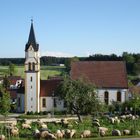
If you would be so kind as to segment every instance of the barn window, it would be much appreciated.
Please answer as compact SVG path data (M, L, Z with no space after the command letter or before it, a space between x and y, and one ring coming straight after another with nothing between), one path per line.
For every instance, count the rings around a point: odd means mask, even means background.
M121 92L119 90L117 93L117 101L121 102Z
M42 100L42 107L46 107L46 99L44 97Z
M108 103L108 99L109 95L108 91L105 91L104 94L104 101L107 105Z

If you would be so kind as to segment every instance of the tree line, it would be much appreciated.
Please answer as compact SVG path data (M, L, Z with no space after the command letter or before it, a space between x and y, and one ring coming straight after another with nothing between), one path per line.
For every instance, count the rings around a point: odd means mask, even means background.
M120 56L119 56L115 54L108 55L98 54L91 55L88 57L76 57L72 58L60 57L42 56L40 59L41 66L42 65L50 65L61 64L65 64L68 70L69 70L70 65L71 61L76 60L76 62L78 58L78 61L125 61L126 63L127 70L128 74L133 75L139 75L140 73L140 53L134 53L122 52L124 53ZM24 65L25 59L26 58L0 58L0 65L5 66L10 64L11 63L17 65Z

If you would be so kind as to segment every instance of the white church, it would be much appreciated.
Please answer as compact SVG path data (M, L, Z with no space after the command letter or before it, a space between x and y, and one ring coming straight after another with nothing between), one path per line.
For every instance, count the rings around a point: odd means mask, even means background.
M56 97L55 98L54 92L57 87L62 80L62 79L58 78L43 80L40 79L40 67L39 48L39 44L37 44L34 31L33 23L32 21L31 25L28 41L25 47L25 76L24 85L18 90L17 95L17 111L20 112L25 112L25 113L33 111L34 112L47 111L51 111L55 108L57 110L65 110L66 108L64 101L60 100ZM120 61L82 61L73 63L72 62L70 75L72 79L77 79L81 77L85 79L87 81L85 82L90 82L94 84L97 88L97 91L98 97L101 101L106 103L107 104L111 104L113 100L114 101L118 101L123 102L127 100L128 100L128 85L126 67L124 62Z

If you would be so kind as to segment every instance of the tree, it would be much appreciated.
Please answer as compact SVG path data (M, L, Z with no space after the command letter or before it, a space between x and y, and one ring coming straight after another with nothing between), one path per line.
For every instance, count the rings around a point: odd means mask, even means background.
M64 99L67 103L68 108L76 114L79 120L79 121L83 121L82 120L80 115L84 113L86 113L90 114L97 111L98 110L99 102L96 95L95 87L91 84L85 82L81 79L77 80L73 80L66 76L59 86L56 91L55 91L58 96L62 99Z
M11 63L9 65L9 75L13 76L16 72L15 65Z
M5 118L7 116L10 110L10 94L2 87L0 87L1 98L0 99L0 114L2 114Z
M75 56L76 57L68 58L65 60L66 71L69 72L71 68L71 64L72 62L76 62L79 61L79 58Z
M6 74L5 77L3 79L3 88L5 88L7 90L10 86L10 82Z

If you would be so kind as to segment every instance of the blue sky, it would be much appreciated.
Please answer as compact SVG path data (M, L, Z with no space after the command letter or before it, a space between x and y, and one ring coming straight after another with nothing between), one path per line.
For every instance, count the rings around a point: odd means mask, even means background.
M24 57L24 53L25 45L28 39L30 24L31 16L34 20L34 27L37 41L40 46L40 51L41 55L71 56L87 56L90 54L100 53L105 54L110 54L114 53L120 55L125 51L133 53L140 53L140 0L0 0L0 46L1 50L0 53L0 57Z

